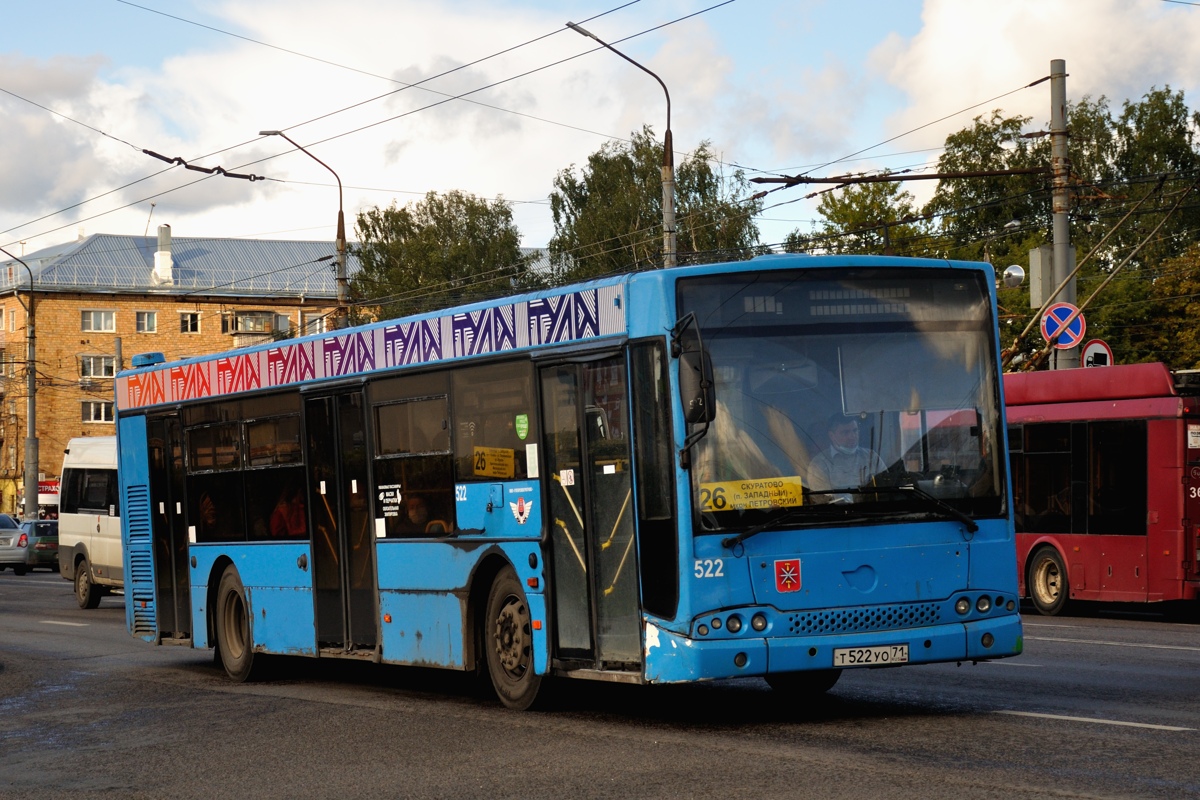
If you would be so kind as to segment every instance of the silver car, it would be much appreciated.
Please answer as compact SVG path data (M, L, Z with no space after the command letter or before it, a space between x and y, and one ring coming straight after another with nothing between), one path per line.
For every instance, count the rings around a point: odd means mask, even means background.
M21 575L27 572L30 542L30 537L21 527L17 519L7 514L0 513L0 571L11 566L16 574Z

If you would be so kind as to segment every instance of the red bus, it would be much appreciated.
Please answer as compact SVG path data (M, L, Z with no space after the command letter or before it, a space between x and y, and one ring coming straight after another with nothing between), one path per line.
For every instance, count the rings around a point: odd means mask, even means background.
M1143 364L1004 375L1015 512L1020 588L1041 614L1056 615L1072 600L1123 602L1159 602L1196 599L1200 592L1200 389L1200 373L1172 372L1162 363Z

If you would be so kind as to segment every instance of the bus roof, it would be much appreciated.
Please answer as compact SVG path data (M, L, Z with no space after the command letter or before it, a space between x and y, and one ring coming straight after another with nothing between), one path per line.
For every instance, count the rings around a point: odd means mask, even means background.
M1105 400L1117 400L1177 396L1188 391L1181 392L1172 373L1164 363L1151 363L1065 370L1041 371L1029 373L1008 373L1003 376L1006 406L1013 406Z
M987 263L872 256L812 256L804 254L772 254L740 262L679 267L614 275L581 283L454 307L392 320L380 320L356 327L169 362L161 361L161 354L149 354L135 363L135 369L117 374L115 392L117 413L159 404L210 398L304 382L312 379L345 378L385 368L416 366L545 346L568 346L629 335L627 291L632 284L659 285L678 278L769 269L928 268L968 269L983 272L990 282L992 270Z

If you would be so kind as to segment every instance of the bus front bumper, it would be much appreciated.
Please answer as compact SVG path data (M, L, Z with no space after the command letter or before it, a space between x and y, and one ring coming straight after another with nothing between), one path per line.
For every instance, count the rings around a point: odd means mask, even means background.
M646 622L646 680L651 683L671 683L746 677L760 677L772 673L835 668L834 650L873 648L907 645L907 664L986 660L1019 655L1024 647L1019 614L1007 614L993 618L908 629L833 635L776 637L749 636L709 639L688 638Z

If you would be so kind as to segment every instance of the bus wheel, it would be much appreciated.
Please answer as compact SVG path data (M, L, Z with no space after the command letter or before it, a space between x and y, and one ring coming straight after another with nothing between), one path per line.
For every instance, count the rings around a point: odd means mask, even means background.
M1066 606L1069 598L1069 583L1066 569L1061 557L1053 547L1043 547L1036 552L1031 560L1027 577L1027 589L1034 606L1043 615L1051 616L1061 613Z
M492 685L499 699L505 706L517 710L529 709L537 696L542 680L534 671L530 612L524 592L515 572L511 567L505 567L497 576L489 593L485 621L484 649Z
M223 573L219 585L215 610L215 623L218 653L223 667L230 678L237 682L244 682L253 678L255 654L252 647L249 615L243 586L235 566L229 565Z
M76 565L74 579L75 596L79 607L83 609L94 609L98 607L102 594L98 586L92 583L90 576L90 566L87 560L83 559Z
M837 682L842 671L841 669L828 669L796 672L778 673L766 675L767 684L776 692L798 699L809 699L823 694L831 689Z

